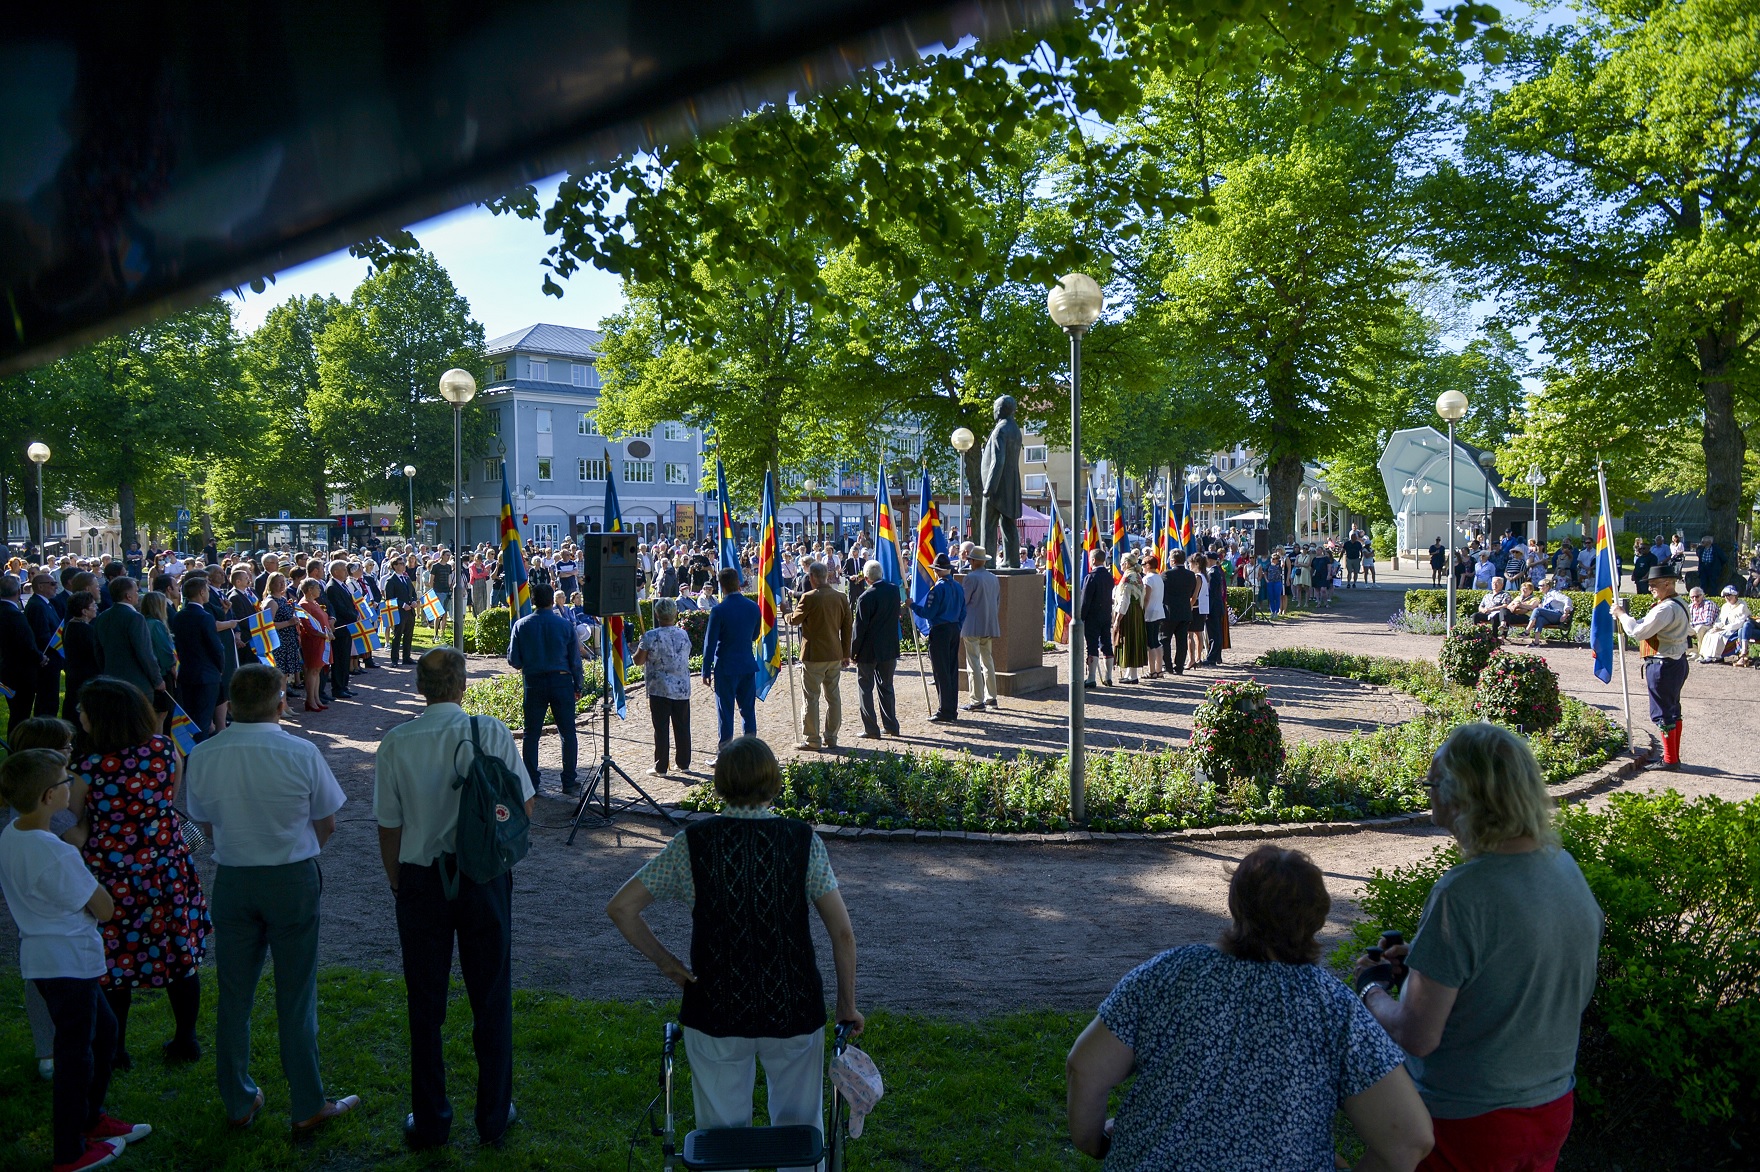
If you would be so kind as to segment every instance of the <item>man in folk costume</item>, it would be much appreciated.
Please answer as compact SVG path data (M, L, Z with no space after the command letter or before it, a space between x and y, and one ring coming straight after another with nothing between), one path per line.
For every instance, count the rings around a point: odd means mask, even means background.
M1658 767L1667 771L1681 768L1680 747L1682 727L1681 692L1688 675L1688 655L1692 640L1691 616L1686 604L1678 597L1679 577L1672 563L1666 561L1651 568L1645 581L1656 601L1641 621L1629 615L1623 597L1614 604L1616 615L1626 635L1638 640L1650 702L1651 719L1662 732L1662 757Z
M1220 666L1222 662L1222 652L1230 647L1227 592L1228 586L1227 572L1220 560L1210 566L1204 588L1208 590L1210 601L1208 624L1209 653L1205 663L1210 666Z

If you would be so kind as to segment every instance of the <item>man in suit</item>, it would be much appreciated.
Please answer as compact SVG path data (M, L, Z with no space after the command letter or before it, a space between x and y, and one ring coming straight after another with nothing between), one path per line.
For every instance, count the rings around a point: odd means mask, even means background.
M60 651L50 651L50 644L63 619L51 600L57 584L52 574L40 571L32 579L32 594L23 609L43 661L38 671L36 690L32 714L38 716L54 716L58 715L61 668L63 659Z
M859 708L864 730L860 735L865 739L880 739L882 725L888 735L900 736L893 680L900 644L901 591L897 585L883 581L880 563L871 559L863 566L862 579L867 585L855 602L852 656L856 663L860 698ZM879 701L878 714L875 707L876 689Z
M249 562L234 566L231 575L231 589L227 592L226 601L228 614L238 623L243 640L237 650L240 665L262 662L249 638L250 621L258 609L257 597L252 588L253 581Z
M147 620L138 612L138 584L131 578L119 576L108 583L113 605L93 620L92 627L97 646L100 673L125 680L138 688L153 701L156 712L169 711L170 700L154 650Z
M554 718L561 743L562 756L561 787L565 796L578 790L576 774L578 747L575 705L585 688L580 651L573 622L554 610L554 587L541 583L531 586L533 612L518 619L512 626L507 662L523 674L525 730L523 740L523 760L535 790L539 783L539 742L546 718Z
M98 594L99 601L98 608L100 614L105 613L114 605L115 601L112 591L114 582L125 574L125 570L120 562L109 561L102 566L100 574L102 581Z
M384 586L384 603L391 607L394 623L389 663L394 666L401 660L406 666L411 663L411 648L416 619L414 609L417 599L414 585L407 572L407 564L400 556L391 561L391 574Z
M1222 662L1222 651L1228 647L1228 608L1226 571L1219 562L1208 569L1206 586L1208 590L1210 606L1208 621L1209 654L1205 662L1210 666L1220 666Z
M44 658L27 618L19 604L21 589L17 578L8 573L0 575L0 681L14 693L9 703L8 736L19 723L33 715L39 672Z
M206 607L211 589L206 579L198 575L187 575L180 588L185 604L171 617L170 626L180 663L178 674L178 702L197 727L197 741L204 740L213 734L213 720L220 698L224 663L222 645L214 617Z
M745 736L757 735L755 678L757 664L753 649L760 622L759 606L741 593L741 575L739 569L729 568L720 571L719 580L723 597L711 610L705 635L702 662L702 677L705 685L713 687L717 701L719 734L718 745L724 745L733 739L734 710L737 703Z
M1169 568L1163 573L1164 585L1164 615L1161 634L1165 660L1171 663L1175 674L1184 674L1187 659L1188 641L1187 635L1192 621L1195 593L1198 587L1197 577L1185 564L1186 556L1183 550L1175 549L1169 553Z
M965 592L953 578L953 564L946 554L938 554L933 564L937 579L923 604L911 603L911 609L927 623L930 660L938 698L937 711L927 719L932 723L951 722L958 719L957 679L960 632L966 616Z
M359 622L359 613L353 595L348 586L348 563L340 558L329 564L330 577L324 591L324 600L333 624L333 639L331 673L332 695L337 700L353 698L354 694L348 689L352 636L342 632L343 626Z

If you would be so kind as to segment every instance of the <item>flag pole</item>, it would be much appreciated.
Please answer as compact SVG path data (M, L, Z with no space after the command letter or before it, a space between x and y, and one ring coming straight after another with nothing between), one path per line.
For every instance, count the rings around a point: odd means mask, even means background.
M789 676L788 688L791 702L791 715L797 735L804 735L799 710L798 688L795 672L795 660L799 655L792 654L796 633L793 623L786 623L779 613L778 620L786 629L784 636L784 653Z
M1604 466L1598 456L1597 471L1601 515L1607 526L1607 552L1613 595L1613 634L1615 642L1615 656L1619 670L1627 749L1628 753L1634 752L1630 694L1627 673L1624 630L1617 617L1617 610L1620 599L1620 576L1616 545L1613 537Z

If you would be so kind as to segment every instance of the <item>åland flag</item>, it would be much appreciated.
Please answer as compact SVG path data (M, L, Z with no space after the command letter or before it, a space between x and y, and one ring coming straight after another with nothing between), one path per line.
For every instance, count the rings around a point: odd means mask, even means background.
M626 695L627 673L632 664L633 651L629 644L626 627L627 617L620 615L606 615L601 626L601 664L605 685L611 689L612 702L618 718L626 718ZM606 532L624 532L620 506L613 475L611 458L608 449L605 453L606 471L604 516Z
M183 709L174 701L172 707L172 716L169 730L169 734L181 752L186 756L190 753L196 742L196 725Z
M14 698L16 694L14 690L4 684L0 684L0 698L2 698L10 700Z
M766 698L782 667L782 654L779 635L779 607L783 586L780 568L773 473L767 470L764 484L757 564L756 599L760 612L760 623L754 651L758 666L755 692L760 700Z
M522 540L514 518L510 486L503 460L501 468L503 498L499 526L500 545L504 555L504 580L507 588L508 604L515 620L531 612L530 591ZM607 452L607 466L609 470L609 458Z
M1165 572L1169 567L1169 559L1172 552L1181 545L1178 533L1178 523L1172 508L1171 493L1171 482L1166 486L1162 511L1162 524L1158 540L1158 550L1161 569Z
M1181 515L1179 533L1179 540L1181 546L1189 556L1196 552L1195 543L1192 527L1191 488L1189 483L1184 495Z
M1045 638L1060 643L1067 642L1069 626L1073 618L1074 604L1073 574L1070 560L1071 552L1068 536L1062 525L1060 511L1053 501L1051 526L1046 549L1047 564L1045 608Z
M877 547L875 558L881 566L882 580L901 587L904 581L902 561L898 539L898 525L890 504L886 473L883 463L880 467L877 498Z
M1611 683L1615 645L1615 624L1612 607L1617 570L1613 563L1609 519L1604 511L1600 517L1596 538L1594 598L1590 629L1590 640L1593 653L1593 673L1603 683Z
M1101 540L1097 510L1090 483L1087 488L1086 514L1079 552L1076 556L1077 565L1076 586L1079 595L1084 581L1089 572L1089 557L1090 553L1101 548Z
M1129 550L1129 544L1126 538L1125 515L1124 482L1122 475L1114 472L1115 490L1111 526L1111 548L1109 558L1115 582L1122 582L1125 572L1122 563L1124 557Z
M738 545L734 536L733 519L727 487L723 462L717 457L717 499L719 514L718 559L717 570L739 569Z
M266 661L271 658L273 650L279 647L280 640L278 633L275 629L271 615L263 609L255 609L247 621L247 635L250 646L260 658Z
M55 630L47 646L47 651L64 652L64 640L65 620L62 621Z
M438 596L437 592L430 588L424 592L419 604L422 620L428 623L438 623L444 615L444 610Z
M394 640L398 623L400 619L400 612L398 607L388 603L382 608L379 618L379 634L382 642L389 642Z
M350 654L354 656L368 656L378 648L377 627L358 622L343 625L337 629L350 638Z
M917 606L924 606L932 587L937 580L933 565L936 555L947 553L948 545L932 494L932 486L926 464L922 474L920 516L917 528L917 540L911 575L910 601ZM928 621L913 613L913 620L919 631L926 636L929 630Z

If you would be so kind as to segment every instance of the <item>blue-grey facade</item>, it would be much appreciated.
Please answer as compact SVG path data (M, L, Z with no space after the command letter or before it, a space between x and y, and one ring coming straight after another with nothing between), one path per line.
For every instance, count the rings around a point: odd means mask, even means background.
M656 427L651 434L614 437L600 435L595 418L601 384L597 368L601 335L595 330L540 323L490 341L486 348L490 372L472 409L489 415L495 434L485 450L465 459L466 543L496 539L502 492L499 469L504 462L516 514L525 518L521 528L528 541L553 541L583 526L603 525L606 472L614 473L624 524L647 533L674 532L681 511L689 510L697 533L702 531L705 500L701 493L703 440L700 430L675 422Z

